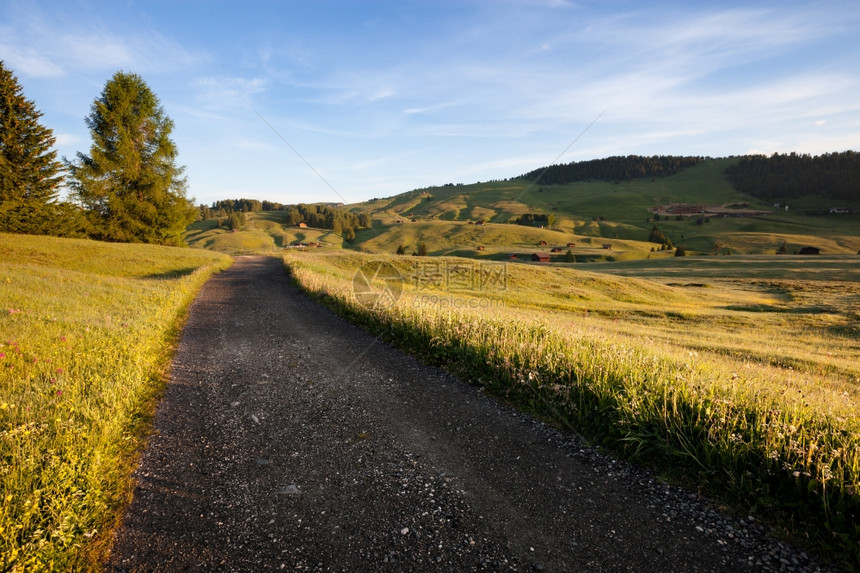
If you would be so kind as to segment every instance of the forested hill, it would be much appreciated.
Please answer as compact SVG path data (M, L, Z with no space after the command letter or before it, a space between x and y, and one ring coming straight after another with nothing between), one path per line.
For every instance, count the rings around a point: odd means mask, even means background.
M801 155L794 153L783 155L775 154L769 157L763 155L742 157L738 162L727 169L726 174L738 190L761 199L768 200L794 198L806 195L813 195L849 201L860 201L860 154L851 150L840 153L823 154L819 156Z
M654 156L648 157L631 155L629 156L616 156L600 159L554 165L534 170L524 174L520 178L548 185L563 184L586 180L621 181L651 177L660 177L672 175L685 168L693 166L706 159L702 157L684 156Z

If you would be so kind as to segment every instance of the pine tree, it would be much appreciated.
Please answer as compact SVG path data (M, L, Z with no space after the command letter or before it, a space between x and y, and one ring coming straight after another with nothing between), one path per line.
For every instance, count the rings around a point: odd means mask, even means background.
M93 140L89 155L78 153L76 162L66 162L72 178L71 185L74 195L86 209L93 225L93 236L102 240L184 245L183 233L187 225L195 220L193 203L186 198L186 180L183 176L184 168L176 164L177 148L170 136L174 123L165 113L157 97L138 74L117 72L106 84L102 94L94 102L86 122Z
M52 130L40 125L39 120L43 114L37 110L34 102L26 99L22 89L15 76L0 59L0 231L37 234L71 235L80 234L83 221L72 206L58 202L59 187L63 180L61 163L56 160L56 152L53 148L55 141Z

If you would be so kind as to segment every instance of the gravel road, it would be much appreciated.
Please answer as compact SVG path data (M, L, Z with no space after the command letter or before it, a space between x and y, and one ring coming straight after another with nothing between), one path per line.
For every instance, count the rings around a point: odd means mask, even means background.
M232 268L210 279L193 305L172 368L171 381L156 416L155 431L135 473L136 489L107 566L107 571L598 571L675 572L823 571L804 554L766 537L755 519L723 516L699 496L660 483L646 472L591 449L580 437L558 432L487 397L443 371L426 366L378 341L297 292L277 259L240 256Z

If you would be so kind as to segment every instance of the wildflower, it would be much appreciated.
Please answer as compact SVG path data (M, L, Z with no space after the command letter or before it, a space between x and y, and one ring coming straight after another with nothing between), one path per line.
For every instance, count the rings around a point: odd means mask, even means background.
M1 352L0 353L0 359L2 359L6 357L6 354Z
M62 390L60 390L58 389L56 393L58 397L59 396L62 395Z
M65 342L67 340L66 336L62 336L61 335L60 340Z
M62 368L58 368L57 371L57 373L61 374L63 373L63 369Z

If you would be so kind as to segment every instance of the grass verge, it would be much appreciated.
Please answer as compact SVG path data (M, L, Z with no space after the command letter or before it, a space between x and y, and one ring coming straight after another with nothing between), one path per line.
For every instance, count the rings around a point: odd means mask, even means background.
M0 234L0 423L0 479L3 501L0 513L0 570L23 571L96 570L109 549L114 529L133 489L130 477L138 453L145 440L156 400L163 388L171 350L187 308L197 291L212 273L230 266L230 257L206 251L141 245L106 244L92 241Z

